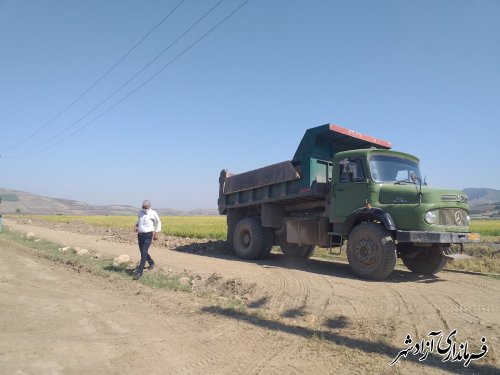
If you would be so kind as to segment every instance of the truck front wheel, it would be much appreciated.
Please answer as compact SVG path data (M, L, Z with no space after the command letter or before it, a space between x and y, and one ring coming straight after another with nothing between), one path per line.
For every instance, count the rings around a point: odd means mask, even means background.
M447 259L444 255L449 245L443 245L439 244L431 247L417 247L410 243L401 243L397 245L403 262L407 268L413 272L420 274L435 274L441 271L447 265Z
M254 259L258 258L266 252L268 253L267 248L270 245L265 233L258 220L251 218L244 218L239 221L234 230L233 245L236 253L240 258L247 259Z
M369 222L357 225L352 231L348 237L347 250L347 256L351 270L357 275L363 278L378 280L385 279L393 270L397 259L396 252L396 245L390 233L383 227L378 224Z

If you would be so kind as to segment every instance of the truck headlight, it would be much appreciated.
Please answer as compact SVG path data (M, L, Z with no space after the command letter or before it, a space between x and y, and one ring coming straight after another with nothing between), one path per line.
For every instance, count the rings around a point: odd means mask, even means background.
M436 211L429 211L424 215L424 219L426 223L431 224L435 224L437 220L437 216L435 212Z

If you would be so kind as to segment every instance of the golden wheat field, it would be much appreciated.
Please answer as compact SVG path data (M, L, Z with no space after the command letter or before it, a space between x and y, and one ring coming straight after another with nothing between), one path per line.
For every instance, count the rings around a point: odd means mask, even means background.
M196 238L226 239L226 216L162 216L162 232L167 235ZM84 222L91 225L103 227L118 228L132 228L135 224L137 220L137 216L79 216L57 215L39 215L31 217L52 222Z

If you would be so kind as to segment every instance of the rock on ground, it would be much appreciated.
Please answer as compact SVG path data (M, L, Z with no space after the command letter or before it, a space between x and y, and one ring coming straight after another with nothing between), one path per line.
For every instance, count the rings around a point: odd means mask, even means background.
M84 248L76 247L72 250L78 255L85 255L89 253L89 250Z
M27 232L25 235L25 238L28 239L34 239L36 237L35 233L31 232Z
M184 286L191 286L191 279L189 277L185 276L180 278L179 279L179 283Z
M131 263L131 259L129 255L125 254L123 254L114 258L113 262L113 266L117 267L121 267L129 265Z

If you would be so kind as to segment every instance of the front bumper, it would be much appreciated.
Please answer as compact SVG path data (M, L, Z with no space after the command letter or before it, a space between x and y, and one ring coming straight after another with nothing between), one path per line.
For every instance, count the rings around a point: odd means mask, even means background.
M461 243L480 242L480 235L477 233L466 233L444 232L435 232L413 231L396 231L396 240L399 242L431 243Z

